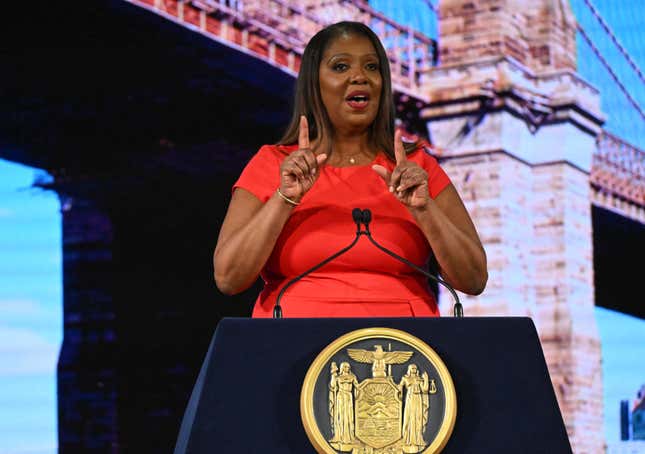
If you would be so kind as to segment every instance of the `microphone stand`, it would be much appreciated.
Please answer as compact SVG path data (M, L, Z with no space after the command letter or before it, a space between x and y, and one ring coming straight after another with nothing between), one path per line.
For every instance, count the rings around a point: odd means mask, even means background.
M317 270L323 266L351 249L358 241L361 234L366 234L366 232L361 231L362 211L355 207L352 211L352 216L357 228L356 235L352 243L347 246L316 265L293 278L284 285L277 296L273 311L273 318L279 319L282 318L282 309L280 305L280 301L283 295L288 288L295 283L308 274Z
M369 228L369 224L371 221L371 212L368 208L361 211L361 221L365 227L365 231L359 233L365 234L371 243L386 254L402 262L429 278L442 285L450 291L455 302L453 309L454 318L463 318L463 308L456 292L449 284L437 276L432 274L408 260L400 256L379 244L373 239Z
M399 261L409 266L425 276L442 285L450 291L455 301L453 311L454 317L459 318L463 317L463 308L455 291L448 283L413 263L382 246L373 239L369 227L371 220L371 211L368 209L362 210L355 207L352 211L352 216L357 228L354 240L347 246L316 265L293 278L284 285L277 296L273 311L273 318L278 319L282 318L282 310L280 301L287 289L305 276L317 270L323 266L351 249L358 241L361 235L366 235L370 242L380 250ZM361 230L361 225L365 225L365 230Z

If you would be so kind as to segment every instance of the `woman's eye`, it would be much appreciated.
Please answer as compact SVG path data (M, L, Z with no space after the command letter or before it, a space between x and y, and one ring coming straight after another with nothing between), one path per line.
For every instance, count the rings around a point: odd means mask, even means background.
M366 65L366 68L371 71L377 71L379 67L378 63L370 63Z
M346 70L348 67L348 65L344 63L337 63L332 66L334 71L338 71L338 72Z

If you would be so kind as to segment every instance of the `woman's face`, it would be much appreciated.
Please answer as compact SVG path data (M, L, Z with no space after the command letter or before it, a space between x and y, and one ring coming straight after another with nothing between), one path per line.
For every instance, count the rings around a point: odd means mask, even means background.
M319 81L322 100L335 131L352 132L361 132L367 129L375 119L379 109L382 84L382 79L378 56L370 40L364 36L355 34L342 35L332 41L324 53L319 68Z

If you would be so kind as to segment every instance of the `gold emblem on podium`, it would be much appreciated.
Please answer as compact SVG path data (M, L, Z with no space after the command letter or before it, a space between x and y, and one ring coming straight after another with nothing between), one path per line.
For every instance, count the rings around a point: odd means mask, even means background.
M427 344L403 331L387 328L368 328L351 332L334 341L321 352L309 368L301 393L301 415L306 433L318 453L385 454L424 453L438 453L446 444L452 432L456 416L456 396L452 379L440 357Z

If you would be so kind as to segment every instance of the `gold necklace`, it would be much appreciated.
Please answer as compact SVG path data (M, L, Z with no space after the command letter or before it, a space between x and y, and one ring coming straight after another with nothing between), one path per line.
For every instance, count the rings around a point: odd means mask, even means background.
M357 165L357 163L359 163L362 158L364 154L364 153L359 152L349 157L342 157L339 159L340 161L339 165L344 165L341 163L347 162L351 165Z

